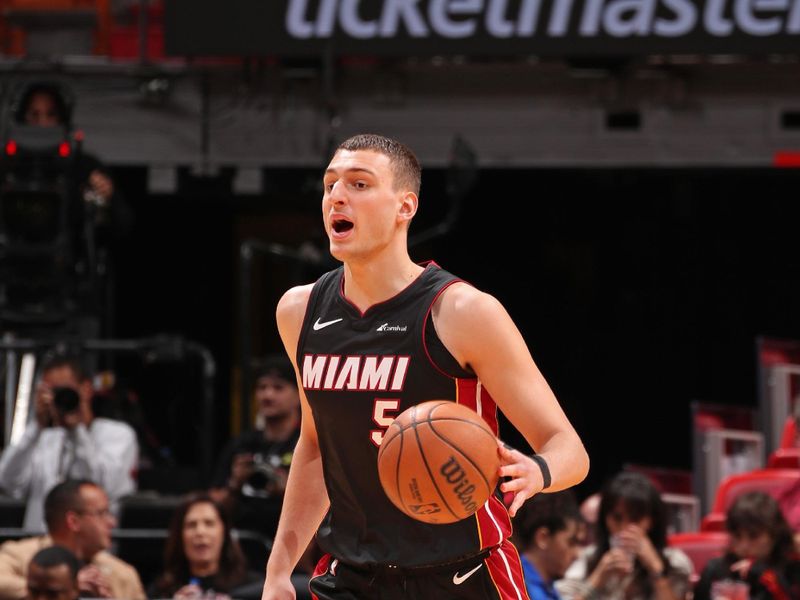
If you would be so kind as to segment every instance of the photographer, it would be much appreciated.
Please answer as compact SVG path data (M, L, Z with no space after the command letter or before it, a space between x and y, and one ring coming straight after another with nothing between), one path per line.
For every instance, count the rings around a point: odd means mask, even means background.
M300 416L300 402L294 370L289 360L276 354L265 359L256 369L254 397L258 412L255 430L243 433L231 441L223 452L217 468L212 491L214 498L232 511L234 525L238 528L254 530L273 538L275 533L290 463L299 434Z
M5 449L0 457L0 486L7 494L20 499L27 498L27 504L23 527L28 530L40 532L45 530L43 503L45 496L54 485L69 478L93 480L107 491L113 510L119 498L136 490L134 475L138 458L138 446L135 433L130 426L122 422L94 416L92 408L92 384L77 360L58 356L46 364L36 391L35 418L19 441Z

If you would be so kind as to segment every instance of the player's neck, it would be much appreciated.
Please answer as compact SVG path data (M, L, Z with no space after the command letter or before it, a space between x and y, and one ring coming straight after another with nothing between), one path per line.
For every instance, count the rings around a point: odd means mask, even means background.
M406 252L404 255L390 260L374 260L362 262L356 261L345 263L344 293L348 300L354 304L363 312L373 305L387 300L395 296L413 282L424 269L412 261Z

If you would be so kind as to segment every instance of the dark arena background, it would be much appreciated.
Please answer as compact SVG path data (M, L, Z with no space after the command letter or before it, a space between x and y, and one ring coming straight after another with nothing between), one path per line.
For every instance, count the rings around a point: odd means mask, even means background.
M162 517L182 493L209 486L214 465L227 441L253 424L253 359L282 350L273 315L282 292L333 268L320 215L322 173L336 145L355 133L374 132L397 138L416 151L424 167L419 210L410 231L411 258L434 261L500 299L519 327L536 361L588 449L592 470L575 492L582 501L622 469L646 472L671 500L671 533L698 530L724 477L771 466L800 391L800 0L770 4L743 1L456 1L232 0L116 0L38 3L8 0L0 21L0 94L3 134L0 206L3 447L8 447L33 412L33 391L42 361L53 352L77 352L94 372L97 395L111 399L109 413L134 423L140 442L139 491ZM118 222L78 221L58 213L73 191L52 165L87 152L103 162L128 213ZM47 140L14 122L25 85L55 81L73 115L64 138ZM19 528L21 509L13 490L4 490L9 510L0 527ZM523 438L503 420L502 437L528 452ZM794 450L781 466L800 469ZM26 151L45 161L25 168Z

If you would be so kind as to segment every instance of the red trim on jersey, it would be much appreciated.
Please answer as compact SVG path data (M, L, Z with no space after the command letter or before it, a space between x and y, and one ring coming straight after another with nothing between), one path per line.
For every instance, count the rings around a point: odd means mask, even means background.
M431 311L438 298L452 285L461 282L467 283L460 279L454 279L443 286L437 293L431 302L425 314L422 326L422 346L429 363L438 371L443 375L452 379L456 379L454 376L442 370L435 362L432 358L429 352L426 341L426 330Z
M489 574L498 592L498 597L502 600L530 600L526 587L521 563L518 552L510 541L504 540L502 544L493 550L485 560Z
M311 579L322 576L327 572L332 558L330 554L326 553L319 560L309 581L309 589ZM317 596L312 593L312 600L319 600Z
M468 379L456 378L457 394L457 403L466 406L481 415L495 435L498 436L498 425L497 406L487 389L481 385L479 393L478 388L480 381L477 379Z

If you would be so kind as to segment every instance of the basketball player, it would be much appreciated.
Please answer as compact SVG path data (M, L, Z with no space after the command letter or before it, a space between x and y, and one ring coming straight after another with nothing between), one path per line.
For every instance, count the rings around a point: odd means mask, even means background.
M531 496L544 490L554 491L578 484L588 472L588 457L581 442L533 360L517 328L499 302L431 263L421 266L411 261L407 249L408 227L417 210L421 168L412 151L396 141L375 135L357 135L339 146L325 172L322 213L332 255L345 264L309 285L293 288L280 299L276 316L283 342L299 373L303 424L290 471L280 523L267 566L263 600L295 598L289 575L317 529L317 542L325 552L309 584L317 600L365 598L395 600L435 598L527 600L519 556L508 540L511 516ZM501 476L511 478L499 487L511 500L508 511L496 494L473 517L448 525L430 525L413 520L395 508L384 494L377 473L376 456L384 432L396 415L413 405L434 399L449 399L477 410L496 431L496 404L538 453L534 459L498 443Z

